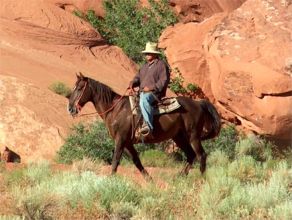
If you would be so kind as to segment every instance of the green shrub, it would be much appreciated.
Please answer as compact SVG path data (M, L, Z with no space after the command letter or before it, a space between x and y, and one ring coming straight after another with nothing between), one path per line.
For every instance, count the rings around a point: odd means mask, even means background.
M173 167L177 165L178 164L174 159L174 158L169 155L167 155L167 153L160 150L151 149L153 150L148 150L142 153L140 157L143 165L145 166L156 167Z
M219 150L226 153L229 158L229 159L233 159L235 155L235 149L236 143L238 139L238 134L234 126L228 126L221 129L219 136L216 137L216 138L202 142L202 144L206 152L208 153L212 152L216 150Z
M0 220L24 220L25 218L23 216L11 215L1 215L0 218Z
M226 165L227 157L225 153L217 150L210 154L215 162L206 171L206 176L201 176L199 169L194 169L188 177L173 178L173 172L168 169L161 170L159 177L153 172L154 184L137 181L142 184L137 185L130 180L117 175L108 177L94 174L95 168L91 161L82 162L81 168L78 172L64 171L52 172L46 163L36 164L31 164L27 167L22 169L15 175L16 170L3 173L6 186L1 188L8 196L3 198L11 198L14 202L10 208L15 208L10 214L21 216L25 219L59 219L63 215L71 219L78 219L82 216L87 219L276 219L291 219L292 215L291 209L292 193L291 195L292 172L291 165L286 161L279 162L272 168L266 169L265 164L254 159L250 156L242 156ZM268 173L264 179L260 176L253 173ZM15 178L5 179L12 174ZM29 180L27 184L23 184L24 180ZM215 156L221 157L216 161ZM162 181L161 174L165 175ZM82 171L83 169L93 171Z
M239 179L242 182L249 182L254 181L252 182L257 182L262 179L265 175L266 174L265 170L260 167L254 159L250 156L244 156L234 161L229 165L228 170L228 175L235 178Z
M13 170L12 172L7 172L6 176L6 180L9 184L12 190L13 198L15 201L15 207L14 207L18 214L25 217L25 219L50 219L54 210L56 209L56 198L48 194L45 190L37 188L40 183L50 178L52 173L47 162L43 162L36 164L30 164L25 168Z
M166 142L162 142L154 144L147 144L143 143L135 144L134 146L138 153L140 154L149 150L158 150L163 152L168 145L169 143L167 140Z
M0 174L4 172L6 169L6 167L5 162L0 160Z
M208 165L209 166L224 167L228 165L229 163L229 159L226 153L220 150L214 150L216 151L212 151L208 157L207 161Z
M85 125L80 123L72 128L72 133L66 138L65 143L60 149L57 153L57 161L63 163L71 163L75 160L81 160L85 157L90 158L94 160L99 159L106 162L110 165L112 158L112 152L114 149L114 144L113 140L109 136L107 130L102 122L95 122L91 124Z
M53 214L57 211L58 205L58 199L53 197L46 191L34 188L24 189L23 189L19 187L14 189L13 194L14 200L16 201L15 208L16 209L18 214L26 218L23 219L52 219Z
M262 216L269 216L273 219L277 219L277 216L283 216L281 217L291 216L291 212L287 206L290 202L292 198L291 193L289 189L289 185L292 181L291 170L288 169L288 165L286 161L281 162L272 170L265 170L261 163L249 156L245 156L235 160L227 167L212 167L207 170L206 176L207 182L204 184L200 193L200 206L199 211L201 219L262 219ZM268 174L266 178L262 178L264 174ZM285 213L279 213L280 209ZM279 218L283 220L287 218Z
M137 206L140 202L141 196L139 192L137 186L132 183L124 178L117 176L113 176L115 177L106 178L99 184L98 193L98 199L102 207L103 207L112 214L113 208L113 204L119 203L124 202L122 203L127 203L127 205L132 204L132 206Z
M53 215L53 209L56 213L57 208L64 208L68 204L73 208L80 204L87 208L91 208L96 197L96 186L99 182L95 175L93 173L87 172L82 173L80 176L76 174L63 172L42 180L34 185L23 187L15 186L13 193L13 198L15 198L18 211L28 217L28 219L43 219Z
M5 181L8 186L12 186L16 183L20 185L27 185L27 181L25 173L25 169L23 168L19 169L16 169L10 172L4 172L4 177Z
M188 83L187 88L188 91L193 93L197 91L199 88L196 84L192 83Z
M28 181L29 181L33 184L39 183L41 181L51 176L51 170L48 162L44 161L45 162L42 162L35 164L32 163L28 165L27 170L26 168L24 174Z
M282 159L280 160L284 160L288 162L287 163L291 169L292 167L292 154L291 147L287 149L288 150L281 155L285 155L280 157Z
M171 9L169 8L167 0L163 0L159 1L149 0L150 7L141 7L138 0L104 0L104 8L106 12L104 19L100 19L96 17L94 11L89 10L86 15L87 20L90 22L109 43L119 46L128 56L136 62L139 63L143 62L144 58L141 52L144 49L146 42L150 41L157 42L158 39L163 29L177 22L177 18Z
M257 184L251 183L246 187L246 191L247 195L250 199L249 203L247 205L251 211L259 208L268 209L274 206L287 201L289 199L291 199L291 195L289 195L288 188L290 181L291 183L291 178L287 170L287 165L285 162L279 164L278 168L273 172L271 177L268 182L264 182Z
M290 201L286 201L282 203L278 204L274 207L269 209L269 215L272 219L276 220L281 219L285 220L292 219L292 198Z
M184 79L181 73L178 69L179 68L175 68L174 71L174 73L177 75L173 77L171 77L170 82L168 86L170 90L174 92L175 94L180 95L184 95L188 92L187 91L184 87L183 85L184 81Z
M134 203L130 202L127 202L121 201L119 202L113 202L113 204L111 206L111 219L130 219L138 212L138 208Z
M239 157L246 155L248 155L252 156L255 160L262 161L266 161L271 159L272 157L272 144L263 139L256 136L249 136L251 137L244 138L239 140L236 144L235 148L236 156Z
M71 163L76 160L81 160L85 157L94 161L99 160L111 164L112 160L112 156L114 149L115 144L111 137L108 134L107 130L102 122L96 122L86 125L81 123L74 126L71 130L71 132L57 153L57 162L64 163ZM163 155L161 159L166 157L164 150L169 143L168 141L155 144L140 144L134 145L139 154L152 149L158 149L161 153ZM132 160L124 153L123 155L126 160Z
M240 182L238 179L234 178L228 176L226 168L221 167L215 168L217 167L213 167L208 169L206 175L207 181L204 185L200 194L200 215L205 219L226 219L228 215L233 213L235 208L245 203L245 202L241 197L233 196L234 195L240 195L244 191L240 186Z
M72 164L72 170L80 174L83 172L88 171L90 171L96 173L100 173L103 165L104 165L103 162L84 157L82 160L74 161Z
M61 95L66 97L71 94L71 89L62 82L56 82L52 83L49 87L49 89L57 94Z
M197 201L197 197L199 185L194 179L190 179L181 177L175 182L173 178L169 177L166 181L168 183L166 187L160 187L156 184L149 185L147 188L143 189L142 196L139 206L140 211L137 214L133 219L195 219L197 212L196 206L198 205Z
M75 16L82 18L84 18L84 16L82 12L78 10L74 10L73 13Z

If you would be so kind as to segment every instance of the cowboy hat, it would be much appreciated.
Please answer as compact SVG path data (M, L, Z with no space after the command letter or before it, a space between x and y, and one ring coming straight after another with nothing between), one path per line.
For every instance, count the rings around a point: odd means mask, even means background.
M142 51L142 53L147 54L145 53L156 54L162 54L158 51L157 44L158 43L148 42L146 44L145 50Z

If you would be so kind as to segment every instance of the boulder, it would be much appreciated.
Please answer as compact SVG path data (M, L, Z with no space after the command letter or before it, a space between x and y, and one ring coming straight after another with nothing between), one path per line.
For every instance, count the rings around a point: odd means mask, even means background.
M291 26L292 6L291 1L248 0L238 8L228 14L224 13L216 14L199 23L181 23L166 29L160 38L159 43L160 47L165 48L168 61L173 69L177 68L188 82L197 84L216 106L224 118L233 122L252 132L269 136L274 139L292 141L292 82L291 77L292 63Z
M242 3L246 1L247 0L207 0L209 1L203 0L170 0L169 3L174 9L174 10L178 15L183 23L190 22L200 22L213 15L217 13L226 12L230 12L239 7Z
M216 15L215 15L201 23L195 23L191 22L187 23L179 23L173 26L166 28L160 37L159 42L159 47L163 48L167 57L168 62L170 65L173 72L178 72L182 74L185 80L185 87L187 83L194 83L200 86L204 93L210 100L214 100L213 94L211 88L211 80L209 77L209 71L205 54L203 48L203 43L208 32L214 28L218 24L219 24L226 15L227 14L221 13Z
M241 7L230 14L210 35L206 41L205 48L209 65L212 91L220 109L229 113L237 118L243 126L257 133L266 135L278 139L291 141L292 135L292 75L290 63L292 53L291 34L292 5L285 1L249 0Z

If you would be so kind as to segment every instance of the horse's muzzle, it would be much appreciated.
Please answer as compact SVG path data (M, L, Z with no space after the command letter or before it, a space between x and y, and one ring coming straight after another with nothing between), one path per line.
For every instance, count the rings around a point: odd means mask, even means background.
M68 105L67 108L68 113L72 116L74 117L75 116L78 114L78 109L76 107Z

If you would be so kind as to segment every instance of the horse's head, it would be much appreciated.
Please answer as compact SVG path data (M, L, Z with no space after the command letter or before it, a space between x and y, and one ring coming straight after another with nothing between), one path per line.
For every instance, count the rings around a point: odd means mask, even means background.
M77 78L77 80L75 84L75 86L72 92L68 97L69 101L68 106L68 111L73 117L77 115L81 110L84 105L90 100L91 95L90 86L88 85L89 81L89 79L81 74L80 72L80 75L76 74Z

